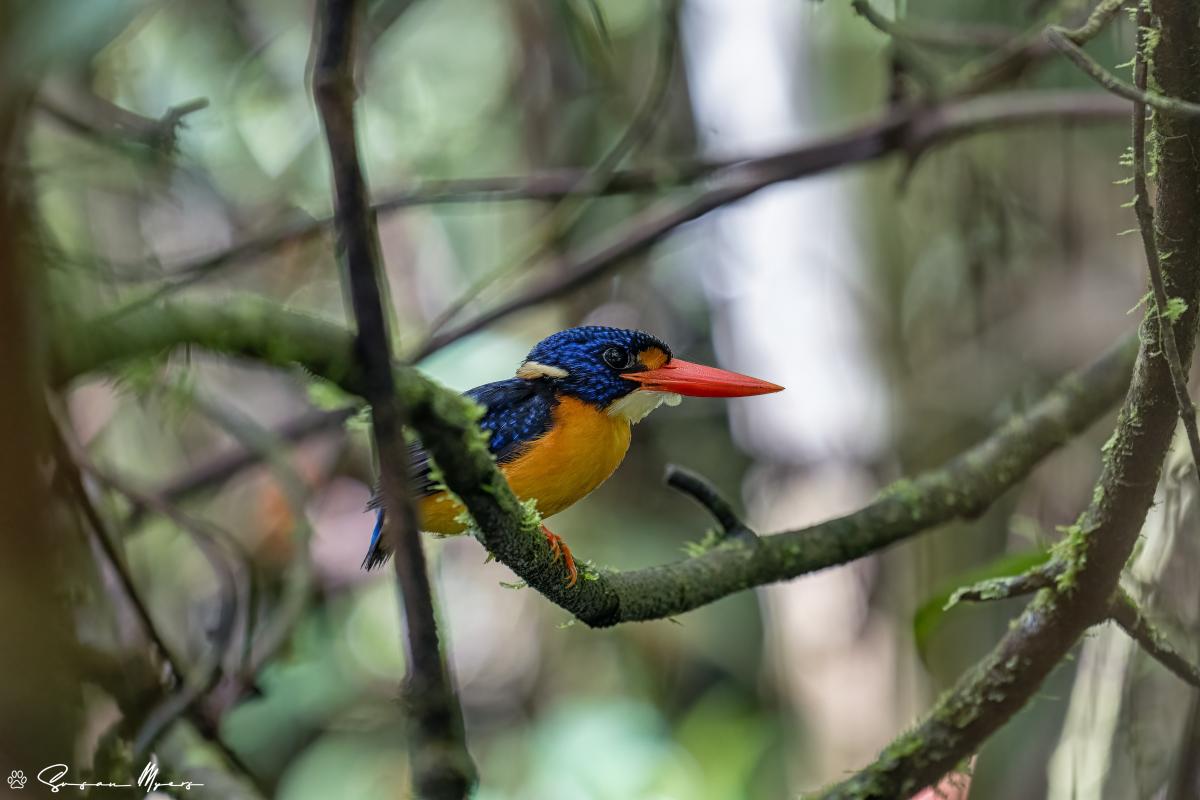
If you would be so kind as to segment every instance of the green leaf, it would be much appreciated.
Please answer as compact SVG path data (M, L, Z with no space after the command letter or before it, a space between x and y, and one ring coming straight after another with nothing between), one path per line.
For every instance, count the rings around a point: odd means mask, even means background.
M913 619L913 635L919 652L924 653L930 638L942 623L949 612L947 604L959 588L991 579L1016 576L1045 563L1050 557L1049 550L1036 550L1013 554L1007 554L987 564L961 574L945 584L936 594L928 599L916 612Z

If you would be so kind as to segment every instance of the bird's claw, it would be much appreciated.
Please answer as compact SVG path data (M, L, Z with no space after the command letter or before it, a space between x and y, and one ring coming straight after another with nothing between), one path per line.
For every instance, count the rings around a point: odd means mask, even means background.
M569 576L566 583L567 588L572 588L578 581L578 570L570 549L562 538L552 532L543 525L542 530L547 540L554 557L554 561L562 560Z

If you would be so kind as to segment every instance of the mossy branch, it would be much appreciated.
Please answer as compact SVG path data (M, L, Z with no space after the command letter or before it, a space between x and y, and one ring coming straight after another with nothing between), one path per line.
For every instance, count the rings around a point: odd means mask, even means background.
M1152 310L1143 321L1139 353L1132 382L1109 445L1105 448L1104 467L1091 504L1071 529L1058 554L1067 568L1054 587L1041 590L990 654L966 673L915 728L896 739L871 766L823 793L824 798L905 798L953 769L1033 697L1043 681L1089 626L1105 618L1122 568L1131 553L1153 498L1161 466L1174 430L1177 410L1169 368L1161 352L1158 321ZM1172 297L1182 298L1188 307L1180 314L1179 329L1190 333L1177 344L1184 364L1190 363L1197 320L1195 308L1200 296L1200 232L1194 222L1200 214L1200 198L1194 188L1200 184L1200 123L1193 116L1156 115L1158 195L1157 240L1172 243L1173 257L1162 260L1163 277ZM1200 48L1200 7L1191 0L1154 0L1152 8L1162 25L1153 63L1156 82L1166 95L1194 104L1200 97L1200 87L1194 79L1194 67Z
M1194 687L1200 688L1200 668L1186 659L1170 642L1168 638L1158 627L1148 620L1132 598L1123 589L1118 589L1112 601L1110 612L1111 619L1135 641L1149 655L1182 680Z
M1146 258L1159 330L1159 336L1169 368L1180 417L1185 430L1198 480L1200 480L1200 433L1197 429L1196 411L1187 387L1186 373L1181 362L1175 325L1179 315L1170 313L1171 302L1164 283L1154 228L1154 212L1150 201L1146 170L1146 105L1135 101L1132 117L1132 145L1134 188L1134 207ZM1134 70L1136 89L1145 90L1147 82L1146 35L1152 20L1144 6L1140 6L1137 14L1138 30L1136 40Z
M1057 28L1071 43L1081 46L1095 37L1116 15L1130 0L1102 0L1093 9L1084 23L1076 28Z
M757 538L731 537L702 554L672 564L632 571L602 571L570 588L539 533L537 521L528 516L505 482L475 425L478 409L459 395L440 386L409 366L393 369L396 389L417 433L436 461L447 483L471 512L487 549L535 589L591 626L671 617L751 587L784 580L859 558L945 522L977 516L1028 473L1037 462L1088 426L1117 400L1126 387L1136 344L1130 336L1089 367L1066 376L1026 413L1012 418L983 441L937 469L895 483L857 512L803 529ZM181 303L144 309L119 319L67 328L54 340L54 378L60 382L138 358L189 345L285 367L297 364L357 395L363 392L363 379L353 357L354 338L345 328L253 298L245 297L215 306Z

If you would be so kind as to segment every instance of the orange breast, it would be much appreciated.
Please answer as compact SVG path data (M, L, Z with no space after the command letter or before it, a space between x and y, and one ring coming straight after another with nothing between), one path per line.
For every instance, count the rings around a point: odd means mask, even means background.
M630 443L630 423L625 419L610 416L583 401L564 397L556 406L549 431L531 443L521 455L501 467L515 494L521 499L535 498L540 513L545 517L559 513L587 495L607 479L622 461ZM466 528L461 518L463 507L443 492L423 499L419 507L422 529L432 532L446 534L460 533Z

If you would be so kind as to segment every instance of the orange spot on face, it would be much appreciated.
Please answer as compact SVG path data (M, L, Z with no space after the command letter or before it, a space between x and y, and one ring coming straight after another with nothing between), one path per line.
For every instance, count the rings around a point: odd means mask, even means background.
M668 355L660 348L653 346L640 351L637 355L639 362L648 370L659 369L668 362Z

